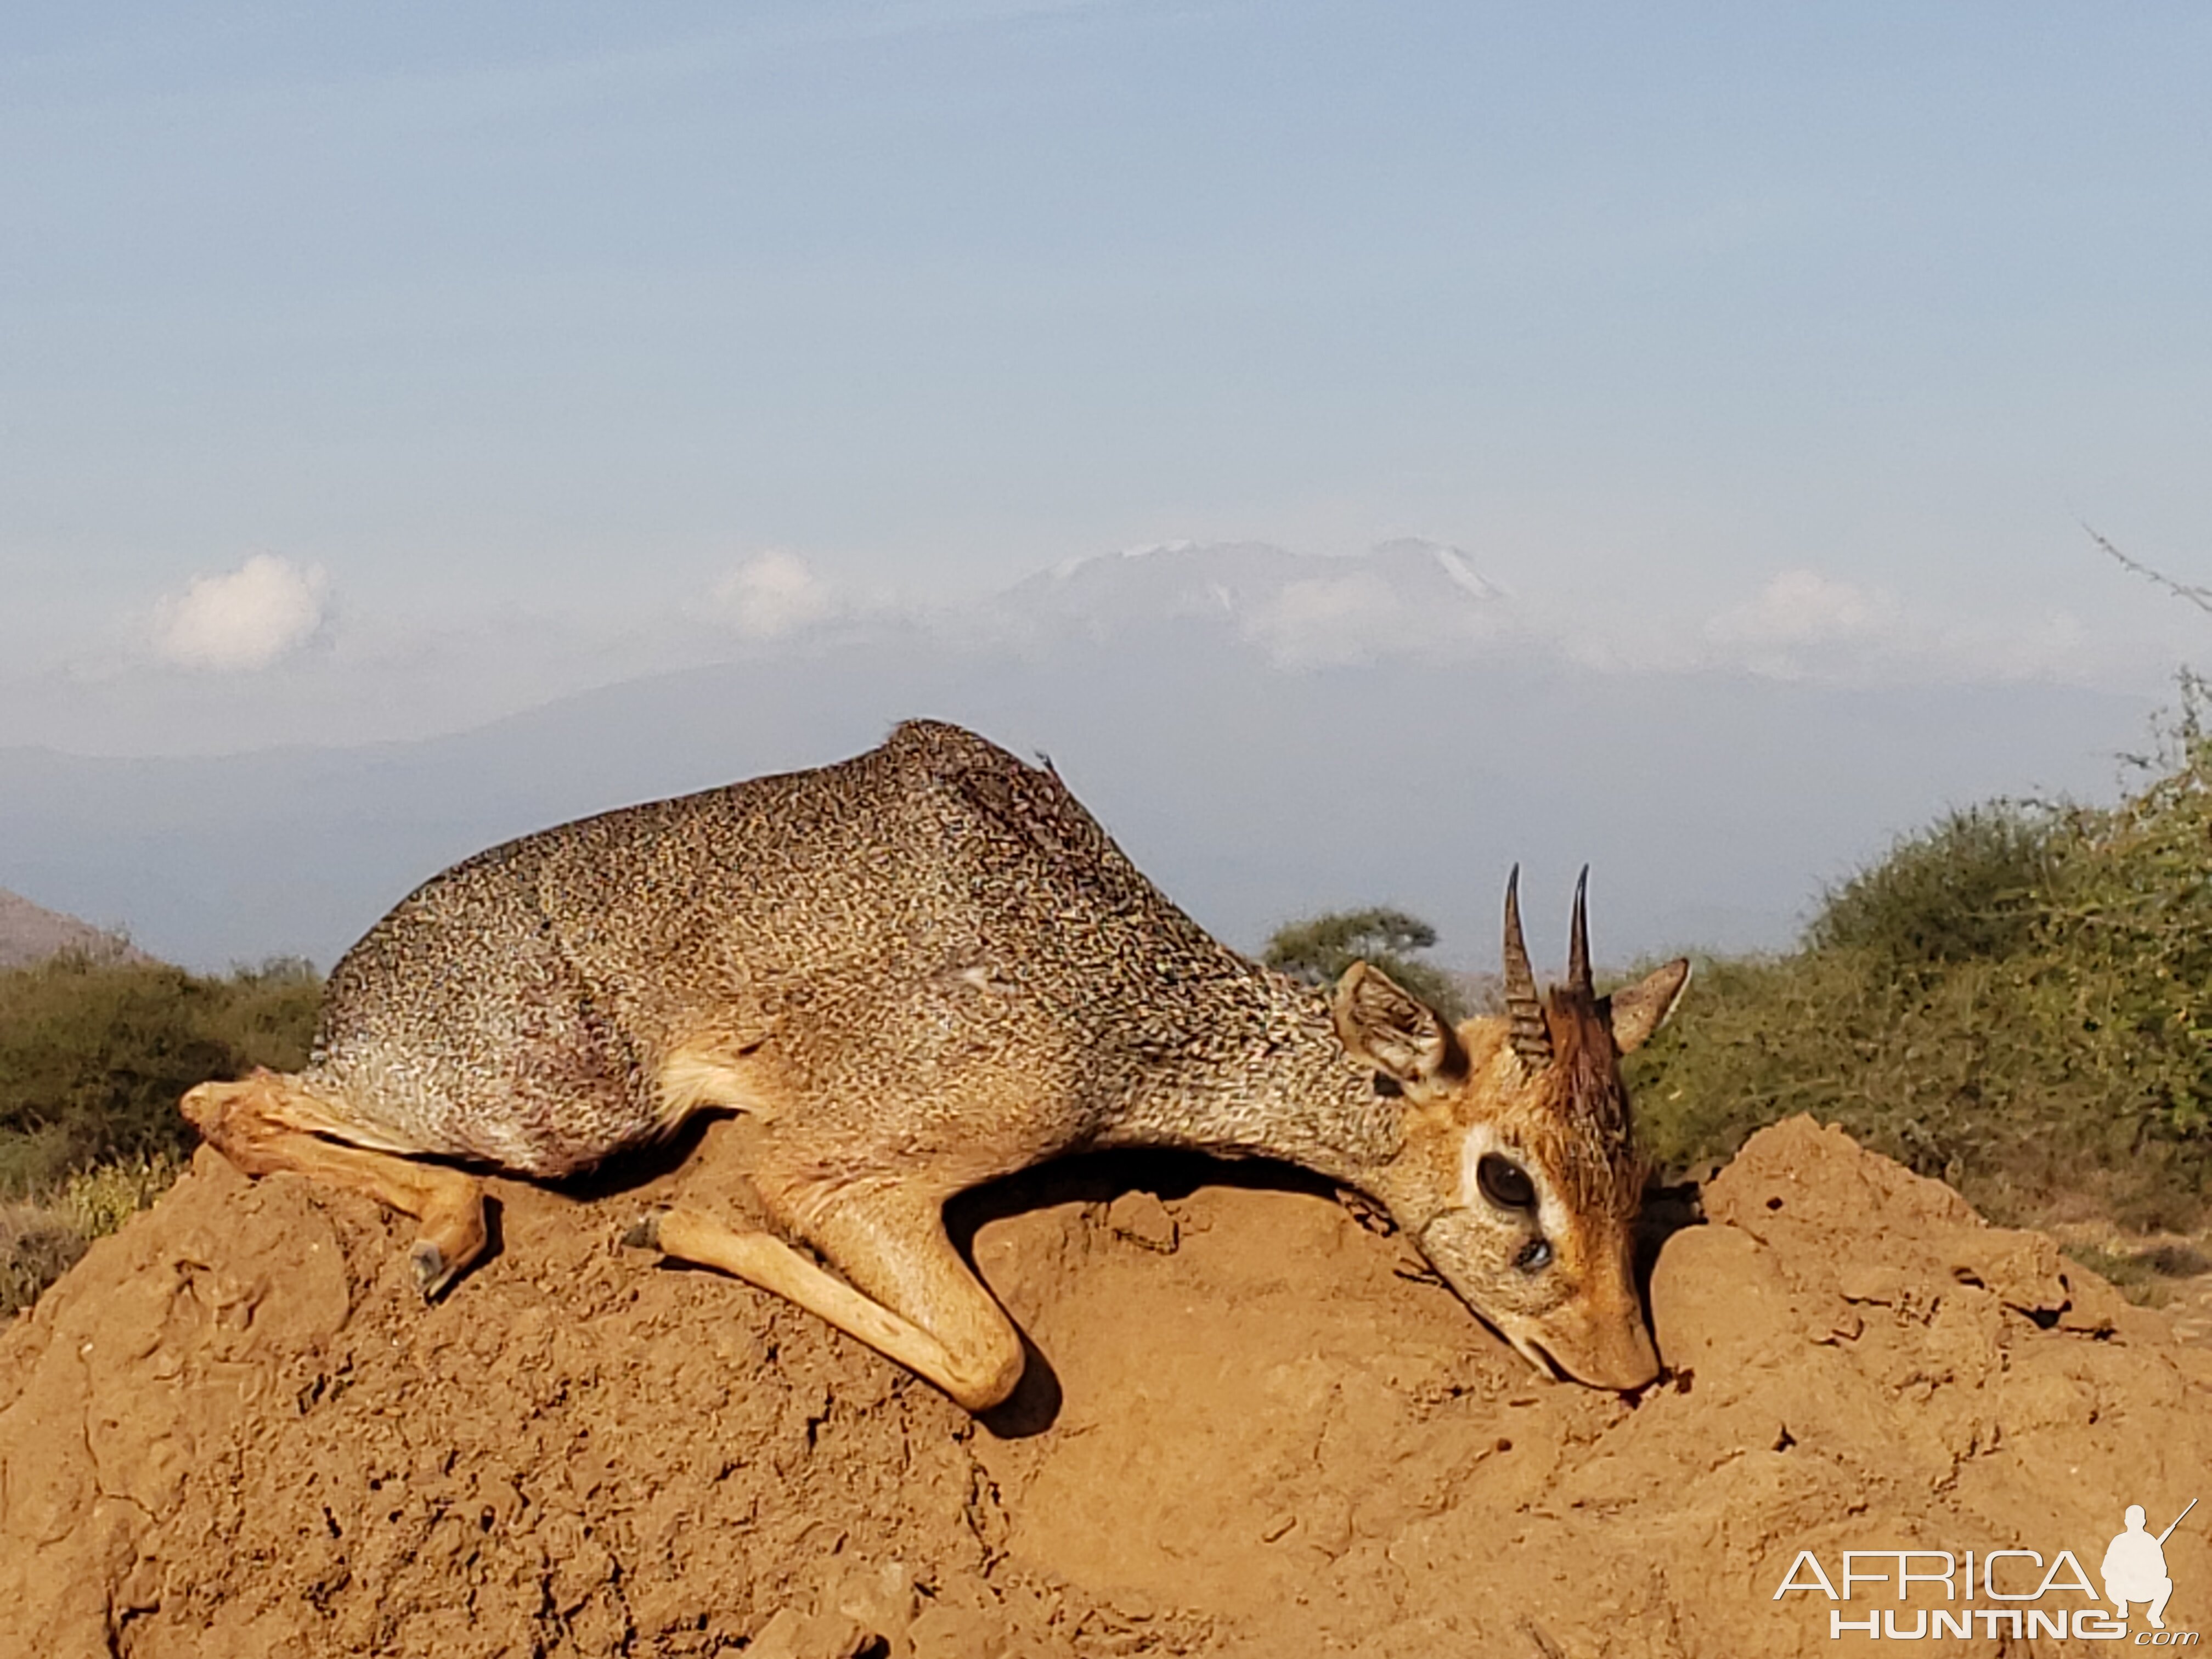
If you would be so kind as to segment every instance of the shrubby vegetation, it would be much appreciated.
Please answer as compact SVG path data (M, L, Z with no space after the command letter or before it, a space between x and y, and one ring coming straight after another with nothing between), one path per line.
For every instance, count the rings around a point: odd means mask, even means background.
M282 961L216 979L155 962L108 960L74 952L0 975L0 1194L20 1196L99 1164L186 1151L194 1141L176 1106L184 1090L208 1079L240 1076L255 1065L295 1070L304 1061L320 995L320 981L305 963Z
M2094 1204L2130 1228L2190 1230L2203 1222L2212 1154L2212 735L2203 726L2204 691L2194 683L2138 793L2109 810L2002 802L1952 814L1832 891L1796 953L1777 958L1708 960L1674 1022L1632 1065L1641 1126L1656 1156L1679 1166L1729 1154L1755 1127L1808 1109L1924 1173L1950 1180L1990 1213L2017 1218Z
M131 1216L149 1206L171 1185L185 1166L180 1158L165 1153L152 1158L109 1164L67 1176L58 1190L40 1200L0 1200L0 1317L27 1304L80 1257L93 1240L117 1231Z
M0 972L0 1314L26 1303L79 1255L91 1238L112 1231L168 1185L194 1140L176 1105L183 1091L206 1079L240 1076L256 1065L294 1070L304 1062L321 993L320 981L306 963L284 960L221 977L200 976L166 964L72 952L30 967Z

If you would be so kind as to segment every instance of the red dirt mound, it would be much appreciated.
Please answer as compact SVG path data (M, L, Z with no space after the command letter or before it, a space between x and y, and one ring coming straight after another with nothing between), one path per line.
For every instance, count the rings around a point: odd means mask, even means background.
M1832 1651L1829 1617L1994 1610L1949 1652L2075 1652L2008 1615L2089 1606L2067 1575L2040 1600L2009 1603L2069 1550L2092 1580L2130 1503L2160 1528L2208 1484L2212 1362L2032 1235L1985 1227L1956 1195L1801 1119L1761 1133L1705 1194L1709 1221L1669 1238L1653 1276L1654 1318L1674 1377L1632 1401L1540 1381L1389 1239L1316 1190L1228 1183L1154 1192L1058 1177L981 1220L975 1259L1044 1357L1006 1419L988 1427L812 1318L729 1280L654 1267L613 1242L643 1204L672 1199L742 1210L742 1124L717 1124L689 1163L634 1191L593 1200L502 1182L504 1249L435 1308L411 1295L400 1222L288 1176L249 1184L210 1153L155 1210L100 1245L0 1341L0 1646L8 1655L750 1655L752 1659L1172 1654L1771 1655ZM1972 1596L1861 1578L1849 1603L1777 1586L1839 1577L1843 1552L2033 1550ZM2212 1523L2202 1506L2166 1543L2175 1631L2212 1624Z

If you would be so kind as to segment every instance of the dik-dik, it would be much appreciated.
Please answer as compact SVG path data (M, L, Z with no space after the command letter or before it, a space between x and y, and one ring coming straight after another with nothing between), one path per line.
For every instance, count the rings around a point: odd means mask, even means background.
M675 1208L646 1218L631 1241L738 1276L811 1310L980 1412L1006 1399L1024 1368L1018 1332L947 1238L941 1211L952 1194L1043 1160L1086 1149L1154 1146L1291 1160L1377 1200L1462 1297L1535 1364L1611 1389L1641 1387L1658 1370L1633 1278L1632 1231L1642 1182L1618 1060L1659 1026L1687 981L1681 960L1605 999L1595 994L1579 890L1567 982L1539 999L1508 883L1504 949L1509 1016L1450 1024L1372 966L1355 964L1326 992L1261 968L1214 941L1142 876L1048 768L1032 767L957 726L917 720L850 761L613 811L495 847L430 879L380 921L334 968L313 1059L304 1072L196 1087L183 1109L210 1141L250 1176L291 1170L366 1194L421 1221L411 1266L425 1296L439 1295L486 1247L481 1184L447 1158L552 1179L664 1135L702 1107L750 1113L762 1124L753 1179L783 1238Z

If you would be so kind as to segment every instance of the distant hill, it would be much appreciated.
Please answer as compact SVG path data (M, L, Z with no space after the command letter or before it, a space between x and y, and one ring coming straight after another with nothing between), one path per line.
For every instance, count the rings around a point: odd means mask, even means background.
M114 935L68 915L47 909L13 892L0 888L0 969L26 966L71 949L113 953L128 959L144 960L144 955Z

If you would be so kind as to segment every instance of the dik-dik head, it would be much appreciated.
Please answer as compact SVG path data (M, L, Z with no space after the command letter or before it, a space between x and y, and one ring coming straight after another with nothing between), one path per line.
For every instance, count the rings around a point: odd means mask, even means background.
M1406 1111L1404 1149L1378 1184L1399 1224L1463 1299L1534 1364L1595 1386L1626 1390L1651 1382L1659 1369L1635 1284L1633 1231L1644 1175L1636 1147L1619 1060L1648 1039L1672 1010L1689 979L1689 963L1679 959L1605 998L1593 990L1582 884L1575 895L1568 981L1540 998L1519 924L1516 872L1506 888L1504 957L1507 1016L1470 1019L1455 1029L1367 963L1355 963L1339 981L1333 1007L1338 1034L1355 1060L1376 1068L1378 1088L1401 1092Z

